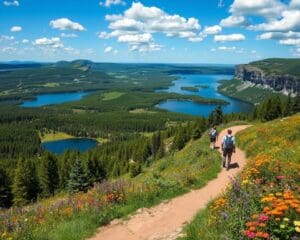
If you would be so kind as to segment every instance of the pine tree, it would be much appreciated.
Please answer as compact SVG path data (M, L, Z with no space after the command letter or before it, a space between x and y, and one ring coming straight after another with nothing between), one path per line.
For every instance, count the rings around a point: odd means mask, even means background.
M11 206L12 200L12 195L11 191L10 180L4 169L0 168L0 208L7 208Z
M42 158L42 161L39 170L39 179L41 190L41 196L46 197L50 197L48 196L54 195L56 189L57 189L59 181L58 173L57 160L55 156L49 153L45 153L47 154Z
M35 167L32 162L28 159L20 158L17 164L17 167L15 173L14 181L12 189L13 194L14 198L13 201L15 205L23 205L35 200L39 191L39 187L36 172Z
M218 105L215 110L215 121L216 119L215 125L220 125L223 121L223 114L222 109L220 105Z
M283 113L283 116L290 116L293 112L293 102L291 96L292 95L289 95L285 102L284 101L282 109Z
M296 94L298 95L294 98L293 105L292 109L293 113L299 113L300 111L300 94Z
M79 158L77 157L73 166L72 167L70 174L70 177L68 183L68 191L71 193L75 193L81 191L86 192L88 188L89 184L87 177L84 171L84 169Z

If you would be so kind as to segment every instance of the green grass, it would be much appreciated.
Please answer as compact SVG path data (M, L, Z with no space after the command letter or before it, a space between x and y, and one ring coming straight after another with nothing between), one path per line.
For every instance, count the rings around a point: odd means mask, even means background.
M42 143L47 142L61 140L75 138L75 137L66 133L62 132L48 132L50 133L45 133L43 134L39 133L40 138Z
M120 92L108 92L103 94L103 99L101 100L106 101L107 101L119 98L120 97L126 93Z
M277 93L276 93L270 89L267 89L250 85L247 85L240 80L236 79L232 79L234 80L228 80L220 81L221 84L219 85L218 90L221 93L225 95L245 101L254 104L258 104L267 98L276 95L278 95L283 98L287 98L283 94Z
M299 77L300 77L300 59L286 59L274 58L270 58L272 59L267 59L250 63L250 65L260 68L268 74L275 74L282 75L286 74L293 75Z

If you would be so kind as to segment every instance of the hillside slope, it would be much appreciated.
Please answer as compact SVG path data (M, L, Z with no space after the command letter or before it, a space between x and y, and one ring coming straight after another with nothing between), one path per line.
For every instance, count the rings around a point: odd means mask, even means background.
M300 217L300 123L300 114L291 117L262 124L258 124L238 134L238 143L241 148L245 150L249 159L245 169L239 177L233 181L232 186L225 194L214 200L206 210L200 213L186 230L187 235L186 240L227 239L299 239L300 235L299 221Z

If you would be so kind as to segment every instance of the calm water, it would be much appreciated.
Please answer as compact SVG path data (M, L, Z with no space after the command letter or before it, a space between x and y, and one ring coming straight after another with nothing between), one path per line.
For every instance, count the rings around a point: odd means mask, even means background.
M235 99L225 96L217 92L218 82L220 80L228 80L232 79L233 75L210 75L194 74L192 75L178 75L180 78L172 83L175 84L171 86L167 89L157 90L157 92L171 92L189 95L194 95L203 97L208 98L216 98L225 100L231 104L222 107L223 113L242 112L249 112L254 108L251 104ZM204 116L206 117L215 109L216 105L201 104L186 100L168 100L163 102L162 102L157 105L158 108L170 111L175 112L193 115ZM180 89L183 87L194 87L198 85L207 85L209 88L200 88L199 92L194 92Z
M47 142L43 143L42 146L44 149L50 152L57 154L61 154L66 151L69 150L71 150L83 152L88 150L97 146L97 141L93 139L81 138L74 138L72 139L68 139L55 141Z
M81 99L85 96L91 93L92 92L71 92L67 93L63 93L45 94L40 94L36 95L36 99L35 100L31 100L25 101L19 106L26 107L39 107L47 105L60 104L67 102L77 101Z

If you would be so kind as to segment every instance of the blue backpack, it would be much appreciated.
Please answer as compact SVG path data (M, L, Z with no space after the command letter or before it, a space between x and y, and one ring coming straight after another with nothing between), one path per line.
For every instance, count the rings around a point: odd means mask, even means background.
M229 150L233 150L234 147L233 136L229 136L227 134L224 142L224 149Z

